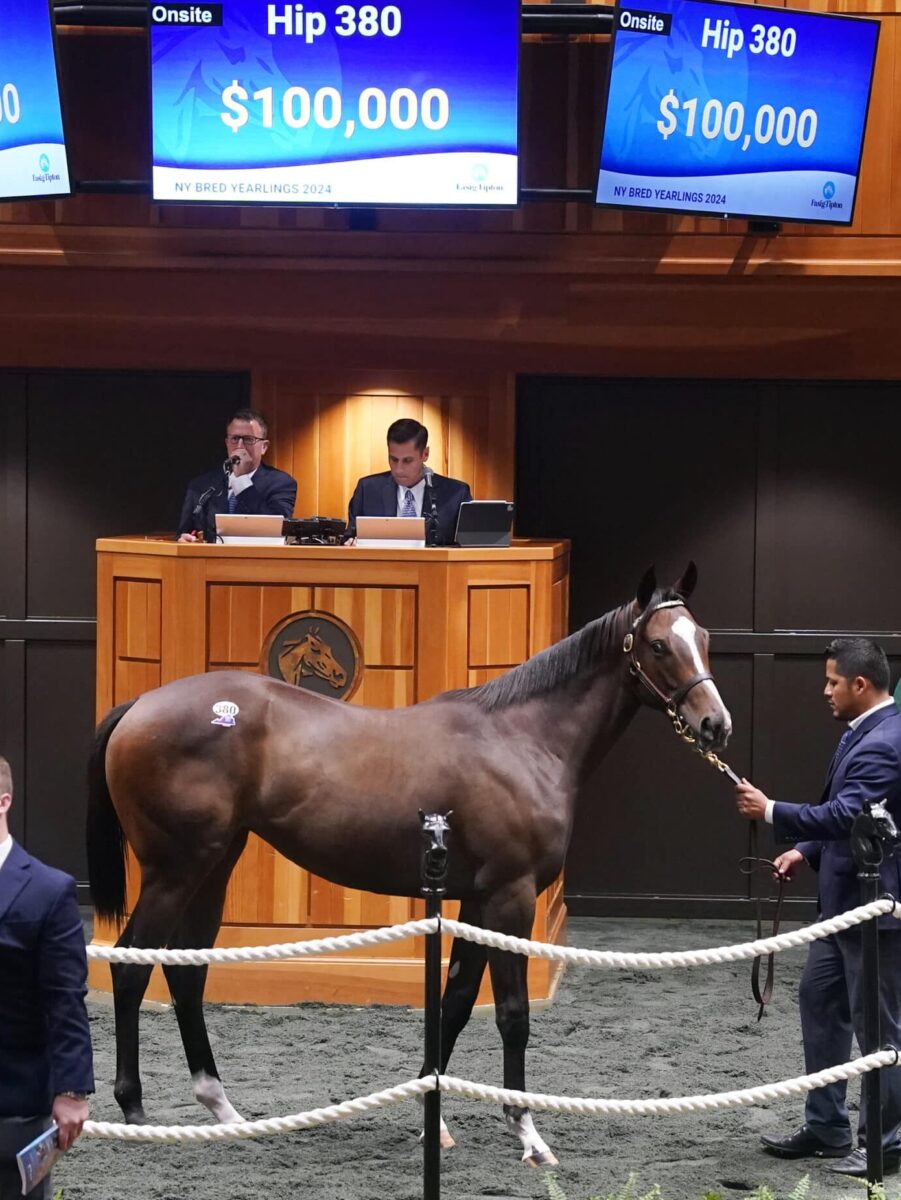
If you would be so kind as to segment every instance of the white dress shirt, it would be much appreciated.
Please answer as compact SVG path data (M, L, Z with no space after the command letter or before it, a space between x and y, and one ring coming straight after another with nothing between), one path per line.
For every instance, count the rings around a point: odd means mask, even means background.
M12 848L13 844L12 836L8 834L4 840L0 844L0 868L1 870Z
M256 470L244 475L236 475L233 471L229 475L228 484L229 492L235 495L236 498L245 490L250 487L253 481L253 477L256 473Z

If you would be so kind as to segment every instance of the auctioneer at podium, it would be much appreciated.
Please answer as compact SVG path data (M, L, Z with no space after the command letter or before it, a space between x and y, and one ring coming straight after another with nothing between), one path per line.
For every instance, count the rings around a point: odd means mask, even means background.
M223 465L194 478L188 485L177 530L178 540L187 542L200 541L215 542L215 514L233 513L292 517L298 485L290 474L261 463L269 446L267 422L261 414L251 409L241 409L234 414L227 426L225 444L227 456Z

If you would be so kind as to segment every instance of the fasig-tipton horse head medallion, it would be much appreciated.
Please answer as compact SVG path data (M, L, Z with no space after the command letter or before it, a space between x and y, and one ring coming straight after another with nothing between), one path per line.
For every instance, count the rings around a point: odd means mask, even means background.
M307 610L289 615L273 627L265 639L261 655L260 670L279 680L336 699L348 700L357 689L362 679L363 665L362 647L352 628L335 615L318 610Z

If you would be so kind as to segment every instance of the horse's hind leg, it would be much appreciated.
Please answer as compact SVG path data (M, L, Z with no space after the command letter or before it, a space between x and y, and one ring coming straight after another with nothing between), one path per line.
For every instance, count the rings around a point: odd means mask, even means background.
M477 997L487 960L487 948L455 937L452 945L450 961L442 1002L441 1021L441 1073L445 1072L458 1037L467 1024ZM459 921L473 925L482 925L480 906L472 902L464 902L461 906ZM441 1147L450 1148L456 1144L442 1117L440 1129Z
M189 1069L192 1077L195 1098L208 1109L219 1123L237 1123L244 1120L227 1099L213 1056L203 1013L203 997L208 969L206 965L194 967L164 966L165 976L170 990ZM211 947L220 928L227 884L235 864L245 845L248 834L244 831L235 839L224 858L202 884L192 899L179 925L172 945L186 949L199 949Z
M152 971L152 966L120 963L111 965L114 999L117 1061L114 1094L124 1114L127 1123L145 1123L139 1067L139 1011ZM178 920L182 906L187 902L189 885L184 878L180 880L148 874L144 877L139 898L132 914L117 942L117 947L156 948L165 946Z
M504 1059L504 1088L525 1091L525 1053L529 1038L530 1020L527 981L528 959L522 955L491 949L488 953L488 961L495 1001L496 1020L503 1043ZM485 927L513 936L530 937L534 917L535 893L530 880L493 896L484 907ZM558 1161L536 1130L530 1111L526 1108L503 1105L508 1126L520 1139L523 1149L522 1161L531 1166L553 1166Z

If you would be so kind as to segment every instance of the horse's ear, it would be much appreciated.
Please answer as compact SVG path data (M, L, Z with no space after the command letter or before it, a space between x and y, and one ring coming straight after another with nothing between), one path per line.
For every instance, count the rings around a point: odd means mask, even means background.
M650 601L657 587L655 568L652 564L644 574L638 586L636 593L637 602L641 611L645 609Z
M691 596L695 589L697 583L698 575L697 567L693 561L690 560L680 580L674 584L674 591L681 597L687 600Z

